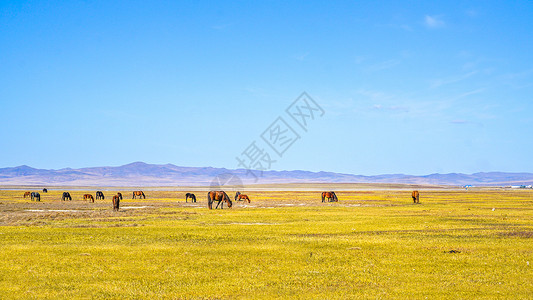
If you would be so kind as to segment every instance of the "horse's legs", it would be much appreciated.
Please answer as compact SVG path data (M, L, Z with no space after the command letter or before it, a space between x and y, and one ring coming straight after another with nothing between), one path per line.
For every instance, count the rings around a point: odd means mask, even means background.
M218 203L215 209L218 209L219 205L221 206L221 209L223 209L223 203L221 199L219 202L218 200Z

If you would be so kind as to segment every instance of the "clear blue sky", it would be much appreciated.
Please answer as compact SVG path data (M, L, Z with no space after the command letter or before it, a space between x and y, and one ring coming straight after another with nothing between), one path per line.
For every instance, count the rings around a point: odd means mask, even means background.
M293 1L240 1L229 4L225 1L71 1L65 3L32 1L0 1L0 167L27 165L39 168L52 168L120 165L136 161L192 166L237 167L236 158L254 141L263 146L260 135L279 116L284 116L284 109L305 90L325 111L324 116L311 121L307 132L299 131L301 138L270 167L277 170L319 170L369 175L388 173L425 174L433 173L494 171L533 172L533 1Z

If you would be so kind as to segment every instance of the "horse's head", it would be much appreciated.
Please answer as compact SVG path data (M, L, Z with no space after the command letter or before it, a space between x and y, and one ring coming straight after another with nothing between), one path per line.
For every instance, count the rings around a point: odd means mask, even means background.
M228 208L231 208L232 206L232 202L226 192L223 191L224 197L223 195L223 200L225 200L228 206Z

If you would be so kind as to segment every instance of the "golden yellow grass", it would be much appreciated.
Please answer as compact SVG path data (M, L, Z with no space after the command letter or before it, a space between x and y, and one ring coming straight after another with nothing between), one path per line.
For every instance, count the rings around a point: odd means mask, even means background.
M250 196L252 203L235 202L232 209L207 211L205 192L196 192L198 203L185 203L184 191L145 191L147 200L131 200L131 192L125 192L121 212L112 212L111 197L116 191L104 191L107 200L90 203L81 200L86 191L73 191L73 202L61 202L61 190L50 190L38 204L22 197L23 191L0 191L0 299L38 298L107 298L250 299L290 298L294 299L413 298L498 298L531 299L533 294L533 193L526 190L421 190L420 205L411 204L410 190L366 190L360 191L338 191L339 203L321 203L320 194L313 191L242 191Z

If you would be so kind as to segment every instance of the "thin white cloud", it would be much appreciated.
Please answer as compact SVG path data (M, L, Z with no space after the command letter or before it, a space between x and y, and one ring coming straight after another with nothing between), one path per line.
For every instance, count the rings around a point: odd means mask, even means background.
M477 10L473 9L468 9L470 10L466 10L465 13L468 16L472 18L476 17L480 14L479 13Z
M389 69L399 64L400 64L400 60L396 59L392 59L390 60L384 61L370 66L366 69L373 72L378 71Z
M374 100L382 100L386 99L387 100L393 98L393 96L381 91L372 90L361 88L363 89L358 89L356 92L357 94L370 98Z
M354 61L356 64L360 64L364 62L364 61L368 59L366 56L356 56Z
M404 24L403 24L399 26L400 28L406 31L413 31L413 28L412 30L411 26Z
M445 26L445 22L442 20L441 20L439 16L432 16L426 15L424 19L424 21L425 25L429 28L441 28Z
M228 23L224 24L220 24L212 25L211 28L215 30L224 30L232 25L231 23Z
M300 61L304 61L309 54L308 52L301 54L297 54L295 57L296 60Z
M395 112L409 112L409 107L405 106L395 105L387 106L380 104L375 104L371 107L376 110Z
M468 124L469 122L465 120L461 119L458 119L450 121L450 123L455 124Z
M532 79L533 75L533 68L524 70L516 72L504 74L500 76L500 82L505 85L509 86L514 89L519 89L528 88L533 85Z
M440 87L444 85L450 84L458 82L465 80L479 72L477 71L473 71L468 73L446 78L435 79L431 81L430 86L432 88L436 88Z
M463 98L468 96L477 94L481 93L485 91L485 88L481 88L474 90L465 92L457 96L455 99L458 99Z

